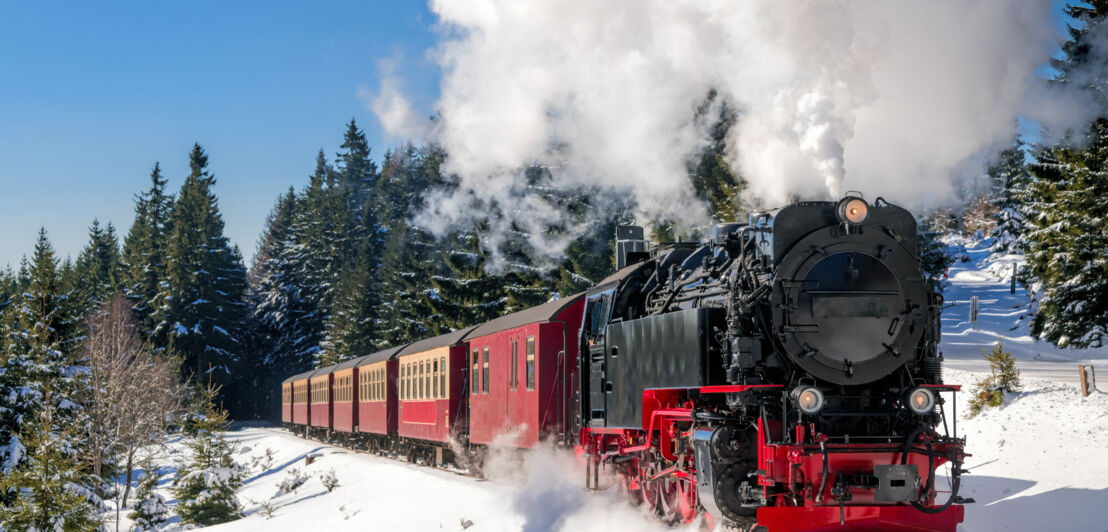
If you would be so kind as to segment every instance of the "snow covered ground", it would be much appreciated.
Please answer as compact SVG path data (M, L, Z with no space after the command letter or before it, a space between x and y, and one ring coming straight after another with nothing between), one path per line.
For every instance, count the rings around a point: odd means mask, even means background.
M1031 318L1028 293L1024 287L1017 285L1015 294L1010 293L1013 263L1022 263L1022 256L1010 255L990 260L988 250L991 240L975 242L955 237L947 240L954 246L965 246L964 261L959 260L949 269L949 283L944 290L945 304L942 317L942 348L948 368L980 372L988 372L988 364L982 359L982 350L990 348L1000 341L1016 358L1024 375L1078 384L1078 364L1098 366L1103 373L1103 381L1108 384L1108 347L1096 349L1060 349L1047 342L1040 342L1030 336L1029 329ZM978 320L975 326L970 325L970 300L974 295L979 298Z
M1076 385L1076 363L1092 363L1101 371L1100 389L1108 391L1108 350L1062 350L1032 340L1027 332L1027 294L1021 289L1010 295L1008 281L1014 256L986 263L986 245L966 242L968 260L951 268L943 321L943 350L947 358L946 381L970 387L988 369L980 354L999 339L1013 352L1023 373L1024 391L1009 398L1005 405L967 420L969 393L959 393L959 433L968 437L968 473L963 480L962 495L976 499L967 509L963 532L1020 531L1108 531L1108 393L1099 392L1082 399ZM478 480L461 474L355 452L297 438L280 429L254 426L235 429L230 435L240 447L239 461L252 469L240 496L246 518L211 528L218 531L305 530L440 531L660 531L666 529L644 511L619 500L615 490L588 494L582 489L584 470L572 457L546 449L523 456L509 454L493 459L489 480ZM968 326L969 297L981 298L977 328ZM297 475L308 479L292 493L281 493L278 486ZM330 493L320 478L333 469L340 485ZM170 521L165 530L182 530L179 522ZM304 465L308 455L316 455L315 463ZM170 450L181 453L181 443L174 443Z

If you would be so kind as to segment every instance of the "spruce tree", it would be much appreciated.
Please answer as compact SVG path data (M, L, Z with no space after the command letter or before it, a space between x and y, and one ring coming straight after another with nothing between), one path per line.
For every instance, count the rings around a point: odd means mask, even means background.
M373 196L378 178L376 165L371 159L371 150L364 134L358 127L354 119L351 119L344 134L344 141L336 158L338 186L347 203L346 213L352 216L353 227L357 227L358 219L366 203L377 203L377 198ZM350 237L357 239L360 235L355 233Z
M1103 265L1108 262L1108 235L1104 221L1108 216L1108 125L1103 76L1088 76L1084 71L1097 68L1096 36L1103 31L1104 16L1108 11L1108 0L1094 0L1086 3L1067 5L1066 12L1083 23L1070 26L1070 40L1063 45L1064 57L1054 64L1059 73L1055 81L1061 84L1080 84L1076 88L1086 90L1097 104L1099 117L1090 124L1082 146L1078 147L1072 138L1038 152L1030 169L1032 176L1026 196L1027 209L1034 214L1026 217L1028 229L1027 256L1032 280L1031 287L1037 300L1037 311L1031 325L1032 334L1063 347L1103 346L1108 332L1108 272Z
M741 196L746 184L740 175L732 169L726 161L726 140L728 133L739 117L737 112L713 90L697 110L697 120L704 123L708 129L710 141L701 150L697 157L690 159L689 167L690 181L698 197L710 205L713 220L721 222L743 221L746 211Z
M133 303L135 312L145 333L150 334L155 325L152 317L161 281L165 273L166 238L169 232L169 218L173 205L173 197L166 194L165 188L167 181L162 176L159 163L155 163L151 176L151 187L135 198L135 218L125 240L122 259L124 292Z
M432 289L425 300L434 311L437 320L425 322L425 326L435 334L439 334L485 322L500 316L503 312L507 301L501 280L489 275L485 268L487 259L479 246L479 229L457 233L440 241L438 254L445 269L431 278Z
M29 530L83 532L97 529L101 522L96 513L99 508L90 502L91 492L83 488L90 481L82 472L78 457L78 449L73 445L77 438L75 427L57 419L67 417L52 396L54 380L53 376L42 382L43 405L23 427L21 438L27 449L25 457L18 466L0 477L0 491L13 495L7 504L0 504L0 527L9 530Z
M304 297L318 309L311 326L307 327L313 335L319 335L330 310L334 293L345 265L349 259L346 249L349 232L349 217L345 207L346 203L337 185L336 171L326 161L324 153L321 149L316 156L316 168L303 195L302 207L296 212L293 229L297 243L292 253L304 284ZM318 346L318 338L312 344Z
M78 308L82 314L86 313L97 307L121 287L121 261L118 238L116 236L114 227L110 223L102 230L98 220L94 220L89 230L89 240L76 261L75 267L76 283L75 292Z
M1108 331L1108 271L1102 266L1108 263L1108 236L1104 220L1108 220L1108 119L1099 119L1090 127L1090 144L1083 148L1060 147L1039 154L1031 169L1034 179L1029 186L1032 208L1037 213L1026 221L1030 228L1027 247L1028 266L1035 281L1032 286L1038 300L1037 312L1031 324L1032 334L1061 346L1086 347L1104 345Z
M429 273L436 269L435 259L437 246L434 237L402 220L390 232L383 258L382 273L383 313L380 333L384 342L390 345L399 345L432 336L435 329L429 325L442 320L430 303L432 286Z
M1025 232L1024 222L1026 206L1025 202L1029 178L1024 161L1024 152L1018 144L1001 152L998 162L989 169L988 173L993 182L993 205L997 211L994 217L996 225L994 232L995 239L991 251L994 255L1020 252L1021 241Z
M294 225L300 203L292 188L278 200L267 220L266 228L254 257L254 263L249 273L252 326L250 338L250 382L239 383L268 393L255 394L258 401L254 409L256 413L270 412L273 402L268 391L276 388L276 384L288 374L305 371L311 367L313 351L318 348L318 341L305 329L314 323L313 315L319 312L314 303L308 299L309 290L305 287L301 269L297 261Z
M5 398L0 407L0 500L0 523L12 523L14 529L31 526L53 530L56 524L66 530L79 530L83 523L92 523L93 506L76 459L82 445L75 430L80 418L80 405L75 401L87 378L75 351L75 314L70 295L62 291L59 267L45 230L41 230L31 260L26 266L27 280L24 291L5 313L3 329L3 348L0 352L0 396Z
M235 493L243 484L244 469L234 461L234 445L224 437L228 422L227 412L217 406L218 388L210 384L200 391L200 412L193 416L194 422L193 431L186 444L189 451L188 462L178 469L172 491L178 501L176 511L184 523L206 526L232 521L241 517L241 506Z
M317 366L325 366L372 353L385 346L378 334L379 325L377 319L379 309L377 304L376 289L380 283L364 258L359 264L344 274L339 286L338 295L325 327L325 338L321 344Z
M171 231L167 237L165 274L156 300L154 337L156 345L166 347L181 356L183 373L199 380L208 374L219 384L228 383L244 348L242 339L247 311L245 300L246 279L240 251L230 245L224 233L224 225L216 197L212 191L216 179L208 171L208 157L199 145L195 145L190 154L190 172L177 196L170 218Z
M940 239L942 235L944 221L925 218L922 218L917 226L918 248L921 268L930 287L938 287L944 277L947 270L953 263L953 259Z
M143 464L142 476L139 480L135 496L136 502L132 510L128 515L139 532L154 530L169 518L169 509L164 498L156 490L158 481L161 476L152 460L146 459Z

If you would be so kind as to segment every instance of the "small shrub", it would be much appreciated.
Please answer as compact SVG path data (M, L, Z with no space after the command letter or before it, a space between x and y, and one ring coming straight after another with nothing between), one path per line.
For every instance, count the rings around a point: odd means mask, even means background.
M286 478L279 484L276 496L291 493L295 493L298 488L306 482L309 478L308 476L303 474L297 469L292 468L287 470L286 471Z
M998 407L1003 404L1006 393L1011 393L1019 391L1021 387L1020 378L1020 372L1011 353L1004 350L1003 343L999 342L992 350L984 352L984 358L989 362L991 373L975 384L969 404L970 408L969 417L975 417L984 409L988 407Z
M327 492L332 492L335 488L339 486L339 481L335 472L334 469L330 469L328 472L321 475L321 481Z
M138 488L135 497L136 503L128 516L134 523L135 530L141 531L150 530L155 530L169 518L169 509L164 498L156 490L160 476L154 463L148 459L143 464L143 472L138 484Z
M259 513L267 519L272 519L275 515L276 505L272 499L260 501L249 500L250 502L259 505Z

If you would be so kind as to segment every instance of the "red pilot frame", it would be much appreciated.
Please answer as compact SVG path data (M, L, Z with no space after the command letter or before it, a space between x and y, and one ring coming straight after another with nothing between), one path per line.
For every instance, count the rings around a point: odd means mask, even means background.
M470 406L470 443L486 446L501 437L511 438L504 443L523 448L534 447L545 435L560 434L569 426L571 416L567 402L576 370L578 347L578 333L581 323L584 298L578 294L505 316L476 327L467 338L469 352L467 357L470 382L468 398Z
M383 437L395 433L397 429L397 396L396 392L397 364L395 356L403 346L386 349L356 360L355 366L357 377L357 397L358 407L356 417L355 432Z
M398 415L397 433L402 438L441 446L447 444L465 428L467 418L464 404L466 382L464 376L466 345L463 340L472 328L461 330L416 342L399 350L396 355L396 391L398 395Z

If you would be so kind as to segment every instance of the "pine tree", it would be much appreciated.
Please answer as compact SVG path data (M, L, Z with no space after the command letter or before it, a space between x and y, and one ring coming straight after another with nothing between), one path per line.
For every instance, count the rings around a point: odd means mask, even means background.
M425 322L425 326L436 335L488 321L500 316L504 311L506 300L500 280L487 274L485 267L486 258L480 248L478 231L470 230L440 240L438 252L445 269L431 277L432 290L426 299L438 320Z
M444 154L433 147L418 150L410 144L387 154L378 183L378 194L384 206L381 210L381 225L386 228L381 261L381 309L379 333L386 344L395 345L420 339L433 335L427 324L439 320L428 300L432 292L431 276L441 268L441 262L436 262L438 246L434 237L411 222L411 216L424 207L423 194L433 187L441 185L439 170Z
M121 287L121 259L118 240L114 227L110 223L102 230L98 220L94 220L89 230L89 240L79 256L74 267L76 279L75 294L77 307L83 315L97 307Z
M77 530L94 521L91 494L81 486L84 482L77 461L82 442L75 436L81 410L76 399L87 378L75 351L75 321L71 298L62 291L59 268L45 230L41 230L30 262L26 264L26 289L5 313L3 347L0 353L0 395L6 399L0 403L0 474L0 503L0 523L10 523L14 529L33 526L43 529Z
M378 334L379 325L377 321L378 309L376 289L380 284L369 264L368 259L364 258L355 267L344 274L339 286L338 295L325 327L325 338L321 345L317 366L325 366L372 353L380 349L384 344Z
M392 229L383 257L382 274L382 291L384 295L381 335L384 342L390 345L398 345L433 336L433 328L428 325L442 320L428 300L432 298L432 287L429 273L437 268L435 262L437 245L433 237L420 229L402 221Z
M48 379L42 383L43 406L25 426L21 438L28 448L25 459L10 472L0 476L0 492L15 494L9 504L0 504L0 526L10 530L31 530L75 532L94 530L100 525L96 507L89 501L95 497L81 486L89 481L82 473L75 448L76 432L73 426L60 425L58 415L61 410L52 397L54 379Z
M297 210L294 225L297 245L292 251L292 259L298 266L304 289L304 297L318 309L311 326L305 327L314 335L320 335L332 303L333 295L349 256L346 251L349 219L344 198L340 195L334 168L327 164L324 153L320 149L316 159L316 168L303 195L302 208ZM319 344L317 338L312 345Z
M1108 9L1108 0L1095 0L1085 3L1068 5L1066 10L1069 15L1082 21L1082 25L1070 27L1070 40L1063 45L1064 57L1054 64L1059 73L1055 82L1063 84L1080 84L1077 88L1086 90L1098 105L1099 118L1090 123L1085 147L1074 147L1073 139L1065 139L1060 145L1040 150L1030 168L1032 179L1026 195L1028 207L1034 214L1025 218L1028 229L1027 258L1033 280L1031 287L1037 300L1037 311L1031 325L1032 334L1063 347L1103 346L1108 335L1108 240L1104 219L1108 219L1108 123L1103 76L1088 76L1085 70L1097 69L1096 38Z
M242 486L244 472L241 466L234 461L234 445L226 439L224 433L228 425L228 413L217 406L218 388L210 384L199 392L201 411L194 416L194 435L189 438L186 444L189 450L189 462L178 469L172 492L179 502L175 508L184 523L206 526L231 521L241 517L241 506L235 493Z
M1025 234L1024 219L1026 194L1029 178L1024 161L1024 153L1020 145L1015 145L1001 152L999 161L990 168L988 172L993 182L993 205L996 211L994 218L996 225L994 231L995 241L990 251L994 254L1002 254L1015 253L1021 251L1021 240Z
M161 281L165 273L166 238L169 233L169 217L173 207L173 197L166 195L165 188L167 181L162 177L159 163L155 163L151 176L151 188L135 198L135 218L125 240L122 259L124 291L132 303L145 333L150 334L155 324L152 317Z
M741 198L746 182L726 162L726 140L728 133L738 118L738 114L726 101L721 99L716 91L712 90L697 111L697 120L706 124L710 135L710 142L705 145L698 156L690 160L689 169L691 183L699 198L708 202L710 206L713 220L721 222L743 221L746 210Z
M1 321L5 310L10 304L15 296L18 292L18 279L15 273L10 266L6 266L0 270L0 319Z
M167 238L165 274L156 300L154 337L156 345L165 347L182 356L182 369L184 374L198 379L210 372L216 383L227 383L244 349L242 340L247 312L245 300L246 277L240 252L230 245L224 233L224 223L212 188L216 179L207 171L208 157L199 145L195 145L190 154L190 173L181 188L170 217L171 231Z
M1084 148L1059 147L1039 154L1031 169L1034 179L1029 186L1029 197L1033 198L1031 208L1037 213L1026 221L1030 229L1027 255L1030 272L1036 281L1032 286L1038 299L1038 308L1031 325L1032 334L1061 346L1086 347L1103 345L1108 336L1108 249L1108 236L1104 220L1108 220L1108 119L1098 119L1090 128L1090 145Z
M946 247L940 239L945 221L924 218L920 220L917 229L919 255L921 268L929 285L933 287L938 286L954 259L947 252Z
M363 207L367 202L376 203L376 198L370 196L375 191L378 177L376 165L370 158L371 150L364 134L357 126L355 120L351 118L344 136L344 143L339 147L343 150L337 154L336 163L338 182L338 187L347 201L346 213L354 216L353 222L355 227L358 221L357 216L363 211ZM361 235L353 234L353 238L357 239Z
M156 490L160 475L155 464L150 459L143 462L142 476L139 480L135 495L136 501L132 511L128 515L138 531L156 530L158 526L167 520L169 516L169 509L164 498Z
M312 341L312 335L304 329L313 323L313 315L319 311L308 298L301 270L294 252L297 246L294 225L300 203L291 187L278 201L268 218L265 231L259 243L249 275L251 310L250 358L248 367L254 369L243 376L252 380L239 383L267 393L257 394L253 410L258 414L271 413L273 401L268 391L276 388L276 383L289 374L306 371L312 364L311 352L318 348L318 340Z

